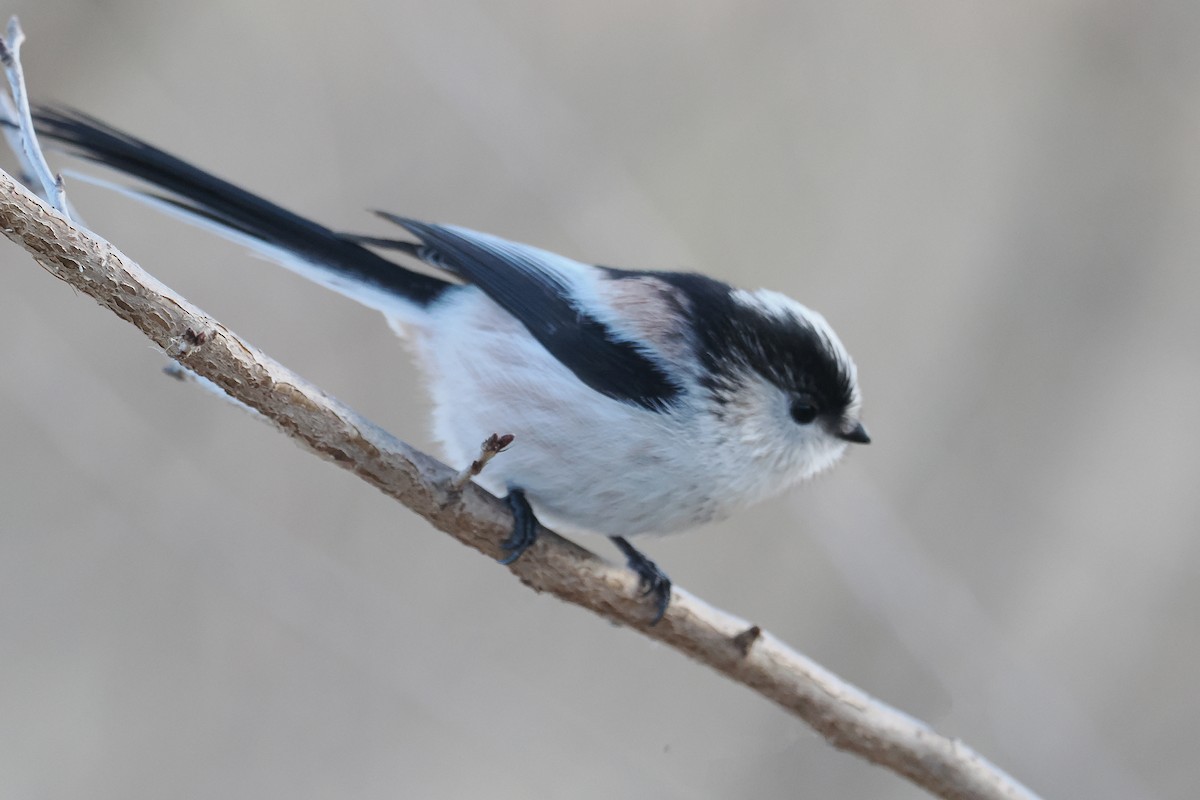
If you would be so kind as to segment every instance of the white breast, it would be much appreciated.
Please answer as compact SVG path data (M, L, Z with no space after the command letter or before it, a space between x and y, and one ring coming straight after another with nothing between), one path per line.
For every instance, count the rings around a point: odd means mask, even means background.
M427 376L434 404L433 429L448 462L459 468L476 458L480 443L492 433L513 433L514 445L490 463L478 480L488 490L503 496L510 488L522 488L540 516L548 525L616 536L669 532L699 524L719 516L720 507L712 500L711 475L706 472L693 412L664 414L607 398L586 386L531 337L524 327L480 292L467 286L439 303L428 326L403 328Z
M772 386L748 392L743 398L746 408L729 407L724 422L701 410L702 394L690 385L681 403L665 414L608 398L585 385L532 338L524 326L473 287L463 287L437 303L425 324L391 322L409 341L426 375L434 404L433 431L449 464L462 468L477 456L480 443L493 433L513 433L514 444L489 464L477 482L500 496L512 488L522 488L542 521L554 528L616 536L674 532L727 516L733 510L775 494L823 466L805 444L794 440L785 407L776 412L766 407L779 401ZM767 419L779 417L782 431Z

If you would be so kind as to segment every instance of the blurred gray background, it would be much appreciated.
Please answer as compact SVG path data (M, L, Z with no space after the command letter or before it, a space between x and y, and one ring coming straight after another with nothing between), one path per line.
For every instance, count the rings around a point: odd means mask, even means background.
M858 360L874 444L794 494L688 535L642 543L683 587L766 627L862 688L969 743L1049 798L1193 798L1200 783L1200 506L1199 323L1200 271L1200 4L1021 0L1009 3L621 2L194 2L15 0L29 37L24 58L33 95L84 109L334 227L389 233L363 210L374 207L499 233L587 260L627 266L700 269L742 285L775 287L826 313ZM215 399L160 375L165 359L135 330L43 273L5 241L0 263L0 798L919 798L903 780L832 749L796 719L678 655L527 589L367 486ZM211 237L78 182L71 195L89 223L153 273L251 341L400 436L428 447L425 401L404 352L378 317Z

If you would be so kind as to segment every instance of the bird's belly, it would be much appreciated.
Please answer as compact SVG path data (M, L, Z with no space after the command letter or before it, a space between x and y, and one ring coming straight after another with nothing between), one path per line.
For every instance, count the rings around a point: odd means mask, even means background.
M468 402L440 407L435 417L436 432L455 466L473 460L481 442L492 433L512 433L515 439L508 449L492 460L476 481L499 496L514 488L522 489L544 522L554 527L619 536L671 532L706 522L721 514L712 494L712 476L704 475L702 454L695 452L684 431L669 432L666 420L643 419L656 414L603 398L589 401L588 408L595 412L597 403L619 407L607 414L581 413L581 406L543 396L501 406L491 403ZM634 419L613 420L613 415L630 415Z
M552 526L616 536L672 532L723 516L723 504L715 501L714 476L708 473L712 454L695 428L695 415L685 408L658 412L608 398L589 388L531 338L521 325L489 302L466 293L444 313L458 317L455 323L440 325L415 339L417 354L427 373L433 401L434 432L450 464L459 469L477 457L480 444L491 434L514 434L512 446L491 461L476 481L497 495L520 487L544 522Z
M549 451L531 447L525 453L517 452L516 442L508 460L495 459L481 483L498 494L513 488L522 488L544 522L552 527L618 536L674 532L707 522L722 515L704 478L661 454L631 442L628 447L606 447L601 451Z

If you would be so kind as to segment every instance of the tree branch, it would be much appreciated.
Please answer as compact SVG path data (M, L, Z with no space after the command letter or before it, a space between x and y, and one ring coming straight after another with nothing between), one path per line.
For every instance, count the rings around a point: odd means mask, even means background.
M479 460L459 473L398 440L257 350L154 278L104 240L76 224L0 170L0 227L48 272L90 296L138 328L188 371L209 381L316 454L349 470L425 518L435 527L495 560L505 554L500 545L510 532L513 519L504 504L468 480L512 439L498 436L484 444ZM940 735L922 723L868 696L757 627L714 608L677 587L662 622L650 627L652 610L640 597L635 577L629 570L614 568L588 551L543 528L534 546L508 568L525 584L630 627L705 664L799 716L835 746L893 770L939 796L954 800L1038 800L1032 793L966 746ZM22 35L14 17L8 29L8 48L0 40L0 54L17 100L16 119L7 122L20 129L23 158L59 210L69 209L61 181L50 175L30 124L18 53Z
M79 228L0 170L0 225L8 237L26 249L46 271L90 296L139 329L187 369L215 383L236 400L253 409L312 452L352 472L428 520L433 526L493 559L504 555L499 545L509 534L513 520L504 504L471 482L460 486L457 472L393 437L268 357L141 269L104 239ZM635 578L628 570L615 568L588 551L544 529L533 547L508 568L525 584L630 627L709 666L801 717L834 745L897 772L940 797L957 800L1037 800L1033 794L962 743L941 736L922 723L868 696L768 634L677 589L662 622L649 628L650 610L639 597Z

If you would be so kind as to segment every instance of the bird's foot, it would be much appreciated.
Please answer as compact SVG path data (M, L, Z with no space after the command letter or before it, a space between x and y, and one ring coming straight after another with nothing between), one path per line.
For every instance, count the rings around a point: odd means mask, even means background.
M614 543L626 557L629 568L638 575L642 596L653 596L656 603L656 613L649 625L654 626L663 618L670 602L672 584L670 578L651 560L635 548L624 537L610 537Z
M513 515L514 521L512 533L500 546L508 554L499 560L499 564L508 565L514 563L536 541L537 535L538 521L522 489L511 489L504 499Z

